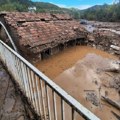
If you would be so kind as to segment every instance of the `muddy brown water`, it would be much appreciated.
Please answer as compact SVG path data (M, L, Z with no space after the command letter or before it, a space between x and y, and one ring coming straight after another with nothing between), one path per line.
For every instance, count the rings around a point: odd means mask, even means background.
M52 56L46 60L40 61L35 64L36 67L49 77L56 83L59 85L82 104L95 114L100 118L103 120L117 120L115 116L110 112L113 111L119 115L119 111L115 108L98 98L103 95L104 97L106 90L108 94L108 97L117 101L119 100L119 96L115 89L107 88L102 85L108 85L109 81L111 78L109 72L107 76L107 74L103 72L99 74L97 74L97 68L101 68L100 69L108 67L111 59L116 59L118 58L114 56L100 50L85 46L76 46L72 48L69 48L56 55ZM90 101L86 99L87 92L84 90L90 90L95 92L98 100L98 106L93 105ZM77 120L81 120L81 118L77 118ZM101 89L99 93L99 88Z
M61 52L57 54L52 56L49 58L42 61L38 61L38 62L34 64L37 68L50 78L53 79L55 78L61 73L65 70L71 67L79 60L83 58L89 53L97 53L95 54L100 55L106 58L109 58L116 59L116 57L107 53L103 51L99 50L86 46L76 46L74 47L68 48Z

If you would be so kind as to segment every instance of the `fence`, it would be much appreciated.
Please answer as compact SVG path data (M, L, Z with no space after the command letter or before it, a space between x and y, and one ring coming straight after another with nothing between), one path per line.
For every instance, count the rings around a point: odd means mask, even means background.
M41 118L43 120L78 120L82 118L90 120L101 120L83 106L67 93L52 81L26 60L21 56L0 40L0 58L4 64L7 68L10 73L19 85L33 106L36 112Z

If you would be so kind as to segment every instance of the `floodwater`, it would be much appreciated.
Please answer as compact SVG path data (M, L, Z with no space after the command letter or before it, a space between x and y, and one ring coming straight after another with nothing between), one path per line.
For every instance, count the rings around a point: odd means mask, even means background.
M65 71L58 76L54 81L76 99L83 105L86 107L96 115L103 120L117 120L113 114L110 112L112 111L120 115L118 110L117 110L113 107L102 100L101 101L102 96L106 96L106 92L107 93L107 97L111 99L120 103L119 94L117 91L109 86L113 79L113 74L104 71L104 69L109 68L110 68L111 62L111 60L107 58L104 58L99 55L97 55L93 53L89 53L81 60L80 60L74 65L70 68Z
M55 82L76 99L96 115L103 120L117 120L115 116L111 113L113 112L117 113L119 116L119 112L118 110L107 103L101 100L101 96L105 96L107 92L108 97L116 101L120 102L119 96L115 89L109 87L108 85L110 80L112 80L111 76L113 76L109 73L99 71L106 68L108 68L112 59L114 60L117 59L116 57L100 50L95 49L87 46L76 46L74 47L68 48L61 52L57 54L52 56L49 58L42 61L38 61L35 65L36 67ZM91 94L95 94L96 96L95 98L90 96ZM82 120L78 118L77 118L77 120ZM87 99L87 94L88 96L88 98Z
M50 57L49 58L42 61L38 61L38 62L34 64L37 68L50 78L53 79L55 78L61 73L67 69L71 67L79 60L83 58L89 53L94 53L98 55L100 55L106 58L111 58L115 59L116 57L100 50L95 49L87 46L73 46L75 47L68 48L61 52L57 54Z

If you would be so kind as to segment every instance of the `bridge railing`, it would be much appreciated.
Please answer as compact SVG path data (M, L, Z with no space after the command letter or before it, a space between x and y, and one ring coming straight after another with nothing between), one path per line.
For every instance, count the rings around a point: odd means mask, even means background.
M67 93L61 88L57 85L51 80L47 77L31 64L21 56L0 40L0 58L1 60L7 68L10 73L19 85L33 106L36 112L41 118L43 120L80 120L84 118L84 119L93 120L101 120L82 105Z

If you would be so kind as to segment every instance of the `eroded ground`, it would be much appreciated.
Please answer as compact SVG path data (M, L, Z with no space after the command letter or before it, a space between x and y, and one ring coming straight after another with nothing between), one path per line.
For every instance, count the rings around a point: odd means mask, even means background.
M29 109L28 106L26 110L26 105L22 102L21 98L22 96L20 97L18 93L14 88L14 86L12 82L11 83L11 79L10 77L3 67L1 61L0 64L0 120L29 120L27 119L31 120L32 116L32 113L29 117L29 112L28 114ZM31 119L30 117L31 115Z

